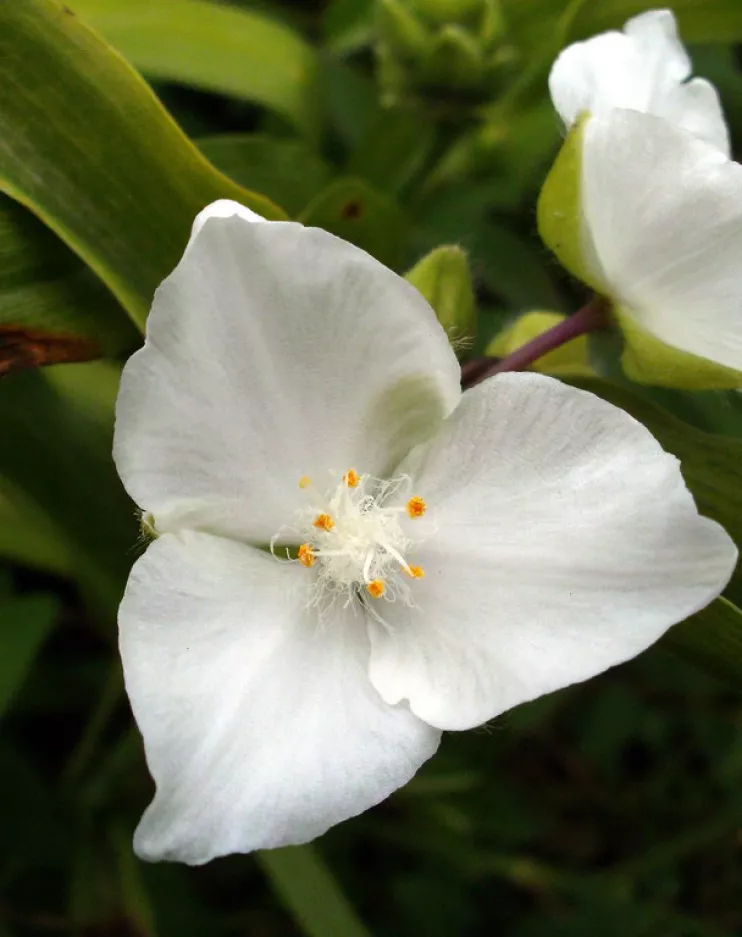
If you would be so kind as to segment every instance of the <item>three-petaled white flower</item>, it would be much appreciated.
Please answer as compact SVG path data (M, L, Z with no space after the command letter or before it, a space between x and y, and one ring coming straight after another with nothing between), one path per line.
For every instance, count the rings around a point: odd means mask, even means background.
M729 159L728 135L716 92L708 82L698 78L687 81L691 66L669 11L651 11L628 22L623 33L609 32L569 47L556 60L549 81L554 104L568 126L586 114L567 147L578 148L574 157L561 163L578 176L579 216L571 237L549 237L548 212L558 221L565 215L557 200L542 199L541 221L546 240L572 271L613 302L627 341L626 367L635 379L680 386L733 387L742 383L742 167ZM577 252L569 242L580 241Z
M120 610L120 642L128 690L158 790L134 837L140 856L200 863L225 853L300 843L379 802L411 778L438 747L441 730L475 727L518 703L586 678L641 652L674 623L709 603L725 585L737 552L720 526L699 516L674 459L632 417L592 395L535 374L505 374L461 394L459 366L432 311L415 289L362 251L320 230L261 219L235 203L219 202L199 215L184 258L156 293L145 345L125 367L118 406L115 448L116 464L131 495L152 517L158 534L133 569Z

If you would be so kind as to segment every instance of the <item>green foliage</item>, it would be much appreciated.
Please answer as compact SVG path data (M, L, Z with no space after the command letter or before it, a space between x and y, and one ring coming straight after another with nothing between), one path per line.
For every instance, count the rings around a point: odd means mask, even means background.
M361 179L353 178L341 178L333 182L318 194L298 217L305 225L321 227L340 237L355 243L392 268L399 267L405 246L406 228L405 218L399 206L389 197L373 188Z
M153 3L148 0L72 0L71 8L97 30L147 77L167 80L236 96L272 109L290 121L304 134L314 136L317 130L317 53L297 32L273 19L248 10L217 6L203 0L169 0L165 3Z
M0 718L5 711L22 684L41 646L55 624L59 611L59 601L52 595L34 595L18 597L5 593L5 583L0 579Z
M221 171L240 184L263 194L282 207L292 217L299 215L319 191L329 184L334 174L333 167L302 140L288 139L260 134L226 134L217 136L202 138L197 141L201 152Z
M217 172L179 130L141 79L68 9L51 0L30 0L21 4L3 4L0 10L0 81L6 90L0 104L0 187L39 216L93 269L139 325L143 323L154 288L175 264L185 244L191 220L202 207L220 196L239 199L267 217L281 216L268 200L251 194Z
M561 46L650 8L643 0L331 0L323 5L282 0L10 0L0 4L0 340L0 463L0 936L114 934L154 937L265 935L439 937L501 933L521 937L732 937L742 931L738 837L742 816L742 570L738 570L723 597L674 629L649 653L592 681L520 707L479 732L447 734L439 755L387 803L332 830L316 845L223 860L202 869L145 865L132 856L131 833L152 792L139 739L128 710L115 644L115 610L141 544L136 509L121 489L110 455L120 365L139 343L154 289L179 259L196 212L217 198L235 198L270 219L292 217L351 240L416 283L446 323L478 338L459 355L506 354L584 303L584 292L537 238L536 226L573 275L585 273L565 248L564 199L576 210L574 132L556 162L536 212L538 195L561 145L562 130L547 96L545 75ZM700 509L742 543L742 397L734 393L693 393L640 386L619 365L626 348L615 333L577 341L535 364L579 383L634 415L676 456ZM675 6L684 38L710 44L695 55L696 69L718 83L735 141L742 140L739 0L678 0Z
M0 376L22 368L73 360L85 360L135 348L139 337L136 329L112 296L88 268L40 222L17 202L0 195Z
M485 98L491 93L500 66L499 43L503 29L503 20L498 0L458 0L452 3L445 0L378 0L376 20L379 80L385 101L392 104L421 95L432 95L443 90L459 98L459 105Z

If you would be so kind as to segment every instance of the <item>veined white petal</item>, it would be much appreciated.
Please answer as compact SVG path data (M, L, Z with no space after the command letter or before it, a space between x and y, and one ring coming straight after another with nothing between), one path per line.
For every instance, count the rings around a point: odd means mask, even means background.
M681 476L676 458L665 453L646 429L623 411L590 394L535 374L503 374L464 394L460 406L434 441L416 450L402 468L413 476L416 490L427 500L428 512L420 521L421 536L431 536L415 558L427 574L414 585L419 611L392 606L385 610L386 627L371 621L371 681L390 705L408 699L413 713L441 729L466 729L477 725L522 702L592 676L643 651L671 626L708 604L725 587L736 562L736 547L719 525L699 515Z
M561 52L552 67L549 84L554 105L568 127L584 112L605 116L612 108L626 108L657 115L677 124L729 155L729 136L716 89L704 79L688 80L691 73L691 62L679 37L673 13L668 10L653 10L627 21L623 32L611 31L571 45Z
M248 546L202 533L166 534L154 542L134 567L120 611L120 641L127 688L157 791L136 832L135 847L140 856L149 860L174 859L197 865L223 854L302 843L322 834L327 828L372 806L406 783L438 747L439 733L413 716L405 705L388 707L370 685L367 674L369 647L362 615L342 611L321 627L305 607L309 570L283 563Z
M445 334L427 303L412 286L357 248L321 230L286 222L254 223L259 217L233 203L220 202L198 217L185 257L156 293L144 347L126 364L118 404L114 454L119 471L132 498L154 517L158 531L197 528L262 544L291 519L299 500L299 479L319 475L325 485L329 468L341 474L351 467L382 476L418 441L429 437L458 401L460 369Z
M590 118L584 129L582 165L582 205L585 237L591 253L598 259L608 293L634 315L641 325L666 344L733 369L742 370L742 166L725 158L722 153L659 117L617 109L607 116Z

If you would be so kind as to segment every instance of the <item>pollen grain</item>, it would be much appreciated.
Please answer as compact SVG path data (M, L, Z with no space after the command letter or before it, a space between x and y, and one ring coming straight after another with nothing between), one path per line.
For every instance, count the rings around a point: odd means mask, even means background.
M414 496L407 502L407 510L410 517L414 519L422 517L426 513L427 507L427 503L422 497Z
M421 579L425 577L425 572L422 566L417 566L409 565L405 570L409 576L413 577L411 578Z
M308 542L300 545L298 552L298 558L300 563L305 567L310 568L314 566L316 562L316 555L312 547Z
M299 488L305 489L312 484L312 479L308 476L305 475L300 478L299 483Z
M335 521L328 513L320 513L313 523L314 527L324 530L328 532L333 530L335 526Z
M367 584L367 590L372 597L377 599L382 597L386 591L386 586L384 581L380 579L376 579Z
M343 476L343 480L349 488L355 488L359 485L360 481L360 475L353 469L349 469L347 473Z

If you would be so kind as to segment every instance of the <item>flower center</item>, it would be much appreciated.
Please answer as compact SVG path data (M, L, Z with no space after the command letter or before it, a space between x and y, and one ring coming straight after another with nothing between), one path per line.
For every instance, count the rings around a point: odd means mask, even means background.
M406 475L383 481L350 468L339 482L322 491L306 475L299 480L299 487L306 493L307 503L298 510L294 524L278 533L270 546L275 554L275 541L291 530L300 542L295 561L311 571L314 578L311 604L325 607L339 598L347 605L357 596L368 606L368 600L402 601L410 606L414 604L410 583L425 576L423 567L410 563L407 556L421 541L411 536L413 522L426 514L427 506L422 496L409 496L410 480Z

